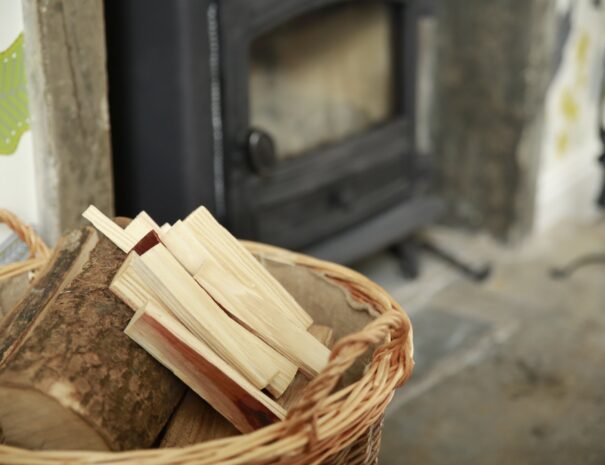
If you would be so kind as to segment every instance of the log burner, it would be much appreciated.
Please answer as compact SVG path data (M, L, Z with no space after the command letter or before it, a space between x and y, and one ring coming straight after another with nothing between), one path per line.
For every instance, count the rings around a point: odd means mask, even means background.
M427 177L415 147L416 3L403 0L106 0L110 104L118 213L129 215L144 208L156 218L171 221L203 203L236 235L304 251L346 263L400 240L412 231L435 218L440 203L426 194Z

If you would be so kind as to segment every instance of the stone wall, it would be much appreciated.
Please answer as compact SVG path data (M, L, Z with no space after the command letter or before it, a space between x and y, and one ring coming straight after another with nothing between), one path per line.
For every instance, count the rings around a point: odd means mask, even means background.
M450 207L446 221L475 228L483 228L505 239L528 229L533 215L533 193L535 189L535 174L539 160L539 136L544 100L555 62L557 21L555 3L549 0L446 0L438 5L438 68L436 82L436 140L435 155L438 168L439 187Z

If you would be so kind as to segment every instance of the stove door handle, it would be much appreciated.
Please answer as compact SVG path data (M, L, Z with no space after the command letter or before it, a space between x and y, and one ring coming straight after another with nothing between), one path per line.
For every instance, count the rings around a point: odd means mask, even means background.
M274 141L270 134L261 129L251 127L246 138L248 159L254 171L261 176L267 176L277 164L277 159Z

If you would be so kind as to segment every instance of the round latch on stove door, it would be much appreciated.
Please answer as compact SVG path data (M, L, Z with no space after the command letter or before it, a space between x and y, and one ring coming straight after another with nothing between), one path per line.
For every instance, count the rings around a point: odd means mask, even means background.
M266 132L260 129L252 128L248 131L247 144L248 158L253 169L260 175L268 175L277 163L277 159L275 151L275 145L271 136Z

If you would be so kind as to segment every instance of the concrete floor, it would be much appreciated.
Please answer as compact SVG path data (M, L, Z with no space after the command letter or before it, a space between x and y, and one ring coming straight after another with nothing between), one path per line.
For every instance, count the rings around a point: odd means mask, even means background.
M605 264L583 267L566 279L553 279L548 271L586 253L605 253L605 224L581 227L563 227L514 249L501 248L484 239L445 232L440 236L458 252L473 260L488 259L495 267L490 279L480 284L470 282L440 262L423 257L424 274L415 282L406 282L400 277L395 260L385 255L373 258L359 265L359 269L385 286L409 311L414 327L417 366L411 381L397 392L387 411L380 464L384 465L407 464L605 464Z

